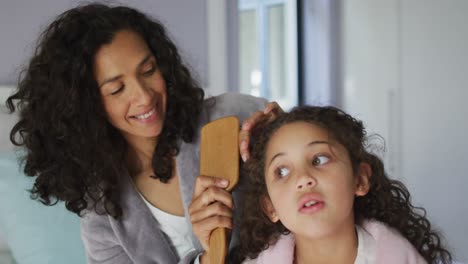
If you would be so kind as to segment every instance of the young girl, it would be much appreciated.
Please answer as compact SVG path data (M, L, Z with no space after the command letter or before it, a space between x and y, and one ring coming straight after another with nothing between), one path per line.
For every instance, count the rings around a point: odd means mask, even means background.
M440 236L432 229L423 209L414 207L410 202L410 195L407 189L401 182L388 178L384 171L384 165L378 157L368 151L368 143L363 123L340 110L332 107L306 107L297 107L269 124L259 125L252 133L251 157L244 166L248 183L245 188L245 202L241 226L241 245L237 252L239 260L245 263L435 263L447 263L451 261L451 255L441 244Z

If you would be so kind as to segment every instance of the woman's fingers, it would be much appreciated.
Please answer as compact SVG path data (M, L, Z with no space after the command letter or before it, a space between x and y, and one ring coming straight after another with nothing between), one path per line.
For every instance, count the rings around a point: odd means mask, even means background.
M243 121L241 129L244 130L250 130L254 125L255 124L265 116L265 113L261 111L255 111L257 112L253 112L248 118Z
M250 155L248 148L250 140L250 131L253 126L260 120L265 116L264 112L259 111L255 111L250 117L245 120L244 121L242 125L241 130L239 133L239 148L242 159L245 162L249 157L249 153Z
M231 194L225 190L218 187L211 186L207 189L201 194L196 197L194 196L190 205L188 209L189 209L190 216L200 210L205 210L206 207L213 203L218 202L223 204L227 207L233 209L233 203Z
M213 216L197 222L192 222L192 228L195 234L198 238L203 247L206 251L209 250L209 240L211 233L214 229L219 227L226 228L232 228L232 217L221 216L217 215L218 216Z
M248 148L250 140L250 132L253 127L261 121L265 119L271 121L277 118L283 111L281 107L275 102L269 102L265 107L264 111L257 111L253 113L250 117L245 120L242 125L241 130L239 133L239 149L242 159L244 162L250 157L250 153Z
M205 176L201 175L196 178L193 197L192 200L196 198L201 194L211 187L225 188L228 186L229 182L228 180L215 177Z
M277 102L269 102L266 106L264 112L264 114L268 114L271 113L277 116L280 114L284 112Z
M208 250L209 246L209 238L213 230L219 227L232 228L232 215L233 201L230 193L223 189L228 186L228 181L214 177L204 176L201 175L196 179L193 198L189 208L190 219L192 224L192 229L194 233L200 241L205 250Z
M199 229L204 231L208 238L212 231L216 228L227 228L231 229L232 227L232 218L230 217L216 215L203 220L204 221L200 221L193 223L192 222L194 229Z
M195 211L190 214L191 220L192 223L196 223L202 220L215 216L222 216L230 218L232 218L232 209L220 202L214 202L202 210Z

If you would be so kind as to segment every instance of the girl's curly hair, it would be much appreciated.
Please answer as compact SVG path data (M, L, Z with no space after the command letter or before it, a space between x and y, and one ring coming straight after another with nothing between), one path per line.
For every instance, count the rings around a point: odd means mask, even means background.
M101 46L111 43L117 32L124 30L130 30L140 35L146 42L155 57L167 86L167 106L164 126L159 139L152 162L154 177L166 182L172 177L173 157L178 153L180 140L188 142L192 141L203 102L204 93L191 76L188 69L183 63L174 44L169 38L162 24L129 7L117 6L113 7L101 4L90 4L71 9L58 16L45 30L40 36L34 54L29 63L20 74L18 89L6 102L10 112L19 111L19 122L11 129L10 140L17 146L23 146L26 150L24 161L24 171L26 175L36 177L35 183L31 191L31 196L47 205L53 205L60 201L64 201L68 210L80 215L85 208L103 208L105 213L117 218L123 215L119 200L119 178L126 172L125 157L128 150L127 144L119 132L107 121L100 94L93 72L93 63L95 55Z
M318 126L328 131L331 137L347 149L352 165L353 171L357 172L360 162L366 162L371 166L370 189L366 196L355 198L354 205L355 222L359 224L365 219L373 219L383 222L399 231L406 239L410 241L427 262L434 263L441 261L448 264L451 260L451 255L442 245L440 234L432 229L424 209L412 205L410 201L410 194L402 182L390 179L385 173L383 162L375 155L369 152L369 139L362 123L339 109L332 107L323 107L304 106L295 108L289 113L285 113L270 123L259 124L253 129L250 147L251 151L251 157L244 165L243 170L247 179L244 189L244 200L242 217L240 221L240 244L236 259L241 260L247 257L253 259L257 257L259 253L275 243L281 234L286 234L290 232L279 221L275 223L271 222L263 210L259 210L259 205L263 204L263 200L268 197L264 173L266 148L270 138L280 127L286 124L301 121L307 122Z

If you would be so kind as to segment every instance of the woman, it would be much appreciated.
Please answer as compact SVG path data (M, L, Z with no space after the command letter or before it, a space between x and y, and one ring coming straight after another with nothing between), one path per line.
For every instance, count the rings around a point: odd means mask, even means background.
M6 101L11 112L19 111L20 119L10 132L13 144L26 148L24 171L27 175L37 177L31 194L48 206L59 200L65 202L67 209L82 217L82 235L89 263L190 263L195 260L206 264L206 257L197 258L206 248L209 233L216 227L231 227L232 203L231 195L224 191L225 183L210 177L199 176L199 131L204 124L218 118L229 115L236 115L244 121L240 147L243 157L247 158L248 131L258 120L282 110L274 103L265 106L265 101L253 97L230 94L204 100L203 90L199 88L182 62L173 43L168 37L162 25L136 10L126 7L112 7L100 4L91 4L68 10L53 21L40 37L35 53L20 78L17 92ZM193 202L189 216L188 207Z

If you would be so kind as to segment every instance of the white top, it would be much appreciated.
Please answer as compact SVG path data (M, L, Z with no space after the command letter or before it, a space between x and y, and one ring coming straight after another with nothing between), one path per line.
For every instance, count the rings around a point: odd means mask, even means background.
M376 242L374 238L365 230L360 226L356 225L356 230L358 238L358 246L357 255L354 263L357 264L372 264L376 263Z
M180 216L170 214L161 210L150 203L140 194L143 200L159 223L163 232L169 237L180 258L184 257L188 253L195 250L195 248L191 240L191 233L188 225L185 218ZM198 263L198 257L197 260L195 263Z

